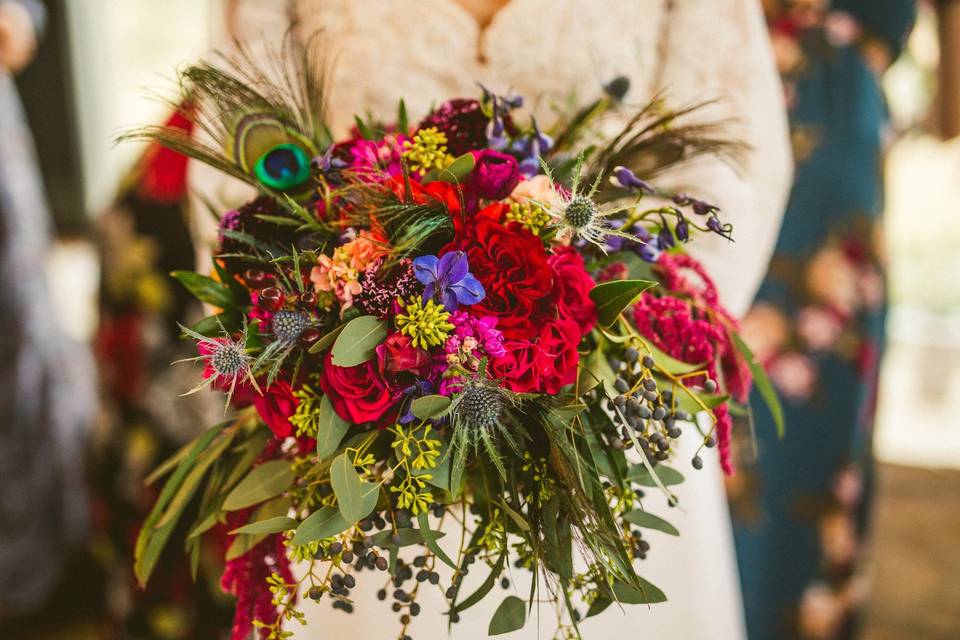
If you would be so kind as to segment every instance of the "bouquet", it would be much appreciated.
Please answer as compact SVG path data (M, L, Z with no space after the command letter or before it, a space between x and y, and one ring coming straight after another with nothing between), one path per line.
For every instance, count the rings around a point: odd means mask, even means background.
M178 271L172 275L215 312L182 332L196 343L203 387L222 393L230 414L161 466L150 480L170 475L137 541L135 571L145 584L178 522L192 516L185 548L196 568L204 536L230 535L222 586L238 598L232 639L289 637L284 621L305 620L297 599L325 602L349 614L352 590L360 579L384 582L379 595L398 615L398 636L404 639L421 590L440 589L448 603L449 622L491 593L509 564L534 573L529 601L558 603L558 637L578 637L577 623L615 603L661 603L667 596L636 571L651 549L645 530L679 534L667 519L646 509L645 493L655 489L677 504L672 489L684 476L668 464L678 438L695 438L703 449L716 446L727 470L732 414L747 397L752 373L761 375L702 267L682 249L697 234L731 235L716 206L683 193L660 194L644 179L697 153L734 153L737 146L721 138L719 125L683 124L687 110L670 112L658 100L631 113L624 100L628 83L616 79L597 100L562 115L548 132L522 116L522 98L482 89L480 97L447 99L414 125L401 101L393 123L360 118L348 140L333 141L324 121L323 66L310 47L289 56L296 63L270 75L248 56L223 67L203 63L184 70L182 84L209 142L198 142L171 128L136 131L255 186L259 196L219 217L219 237L210 275ZM526 621L528 604L509 594L489 624L490 635L520 629ZM484 579L468 589L467 571Z

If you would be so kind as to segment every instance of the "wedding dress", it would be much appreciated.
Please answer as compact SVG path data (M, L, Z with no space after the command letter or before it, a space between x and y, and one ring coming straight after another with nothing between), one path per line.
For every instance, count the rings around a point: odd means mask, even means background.
M626 100L639 106L662 89L673 107L714 99L718 100L696 116L710 121L731 120L728 134L750 145L741 166L705 157L657 179L659 185L686 188L721 207L724 220L733 222L736 242L700 237L690 246L716 279L725 304L736 315L746 310L764 273L776 236L792 175L781 92L758 2L745 0L511 0L484 29L454 0L294 0L288 15L280 3L242 2L237 24L245 40L278 43L292 19L301 38L322 30L333 56L329 116L335 135L344 135L358 112L391 119L402 96L414 121L436 103L448 97L477 95L479 82L497 92L512 91L523 95L540 123L549 126L553 105L563 105L574 93L582 102L597 97L604 82L625 75L632 85ZM670 601L652 606L613 607L580 625L586 639L617 633L627 637L693 640L735 640L745 637L735 559L721 473L715 456L706 456L704 470L694 471L688 464L697 442L683 437L676 463L688 479L676 488L680 506L669 510L664 497L651 493L649 509L669 519L682 532L678 538L652 532L650 557L639 565L640 573L665 591ZM364 638L379 640L396 637L401 625L387 603L375 601L384 576L362 573L355 590L356 610L351 616L332 609L328 601L304 604L310 626L290 625L297 638ZM446 605L440 590L421 589L422 612L407 631L416 640L447 638ZM486 638L489 619L502 598L495 593L464 613L451 634L457 640ZM544 607L539 620L535 611L524 629L507 637L552 638L553 612ZM210 196L213 184L206 169L194 168L194 183ZM509 592L525 597L528 592L519 571Z

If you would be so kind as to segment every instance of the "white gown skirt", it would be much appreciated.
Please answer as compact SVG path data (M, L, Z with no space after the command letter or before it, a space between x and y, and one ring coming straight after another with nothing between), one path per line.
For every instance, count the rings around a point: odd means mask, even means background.
M732 534L720 467L714 450L703 451L704 468L696 472L687 462L693 457L698 439L682 436L675 464L684 473L685 481L673 488L680 501L677 507L669 508L665 497L655 489L650 489L646 500L652 512L665 517L681 531L679 537L645 529L644 537L652 545L647 559L637 564L639 573L664 591L669 601L653 605L612 605L602 613L579 624L584 640L602 640L614 634L622 638L654 638L658 640L745 640L746 636ZM359 638L367 640L391 640L400 636L399 614L390 610L391 599L377 601L376 594L386 581L385 572L363 571L356 575L357 587L351 591L355 608L352 614L333 609L327 596L316 603L305 599L301 604L309 626L287 623L296 640ZM484 600L461 614L461 619L448 634L447 604L442 592L449 584L450 570L439 562L440 587L422 584L417 599L423 609L406 630L413 640L481 640L488 638L487 629L494 612L505 597L512 594L526 600L529 592L530 573L512 568L503 574L512 581L509 589L494 588ZM544 604L533 610L523 630L497 637L531 640L551 639L556 629L556 615L552 606ZM487 577L482 564L475 563L460 592L470 594ZM459 529L442 540L449 553L455 553Z

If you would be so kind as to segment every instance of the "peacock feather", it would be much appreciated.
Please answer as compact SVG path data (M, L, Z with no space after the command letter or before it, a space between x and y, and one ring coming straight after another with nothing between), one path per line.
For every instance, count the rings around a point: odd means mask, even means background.
M297 199L312 193L311 161L332 142L325 120L325 84L328 70L319 35L304 42L288 34L281 49L269 51L266 56L255 56L246 46L237 43L237 54L216 53L211 59L188 66L179 75L181 95L192 106L187 112L202 135L192 136L179 129L163 126L149 126L123 134L118 140L152 140L273 194L285 194Z

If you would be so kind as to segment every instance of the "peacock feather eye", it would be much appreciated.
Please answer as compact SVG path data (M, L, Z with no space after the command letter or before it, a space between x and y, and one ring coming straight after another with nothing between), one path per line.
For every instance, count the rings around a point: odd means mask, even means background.
M310 160L304 150L298 145L291 143L285 143L274 146L257 160L254 166L254 174L265 186L278 191L284 191L296 188L304 184L310 178Z

